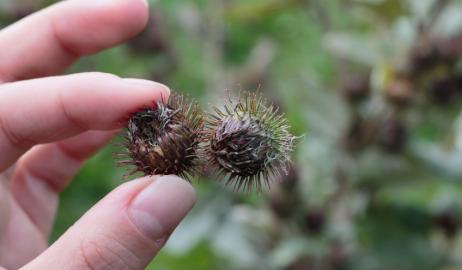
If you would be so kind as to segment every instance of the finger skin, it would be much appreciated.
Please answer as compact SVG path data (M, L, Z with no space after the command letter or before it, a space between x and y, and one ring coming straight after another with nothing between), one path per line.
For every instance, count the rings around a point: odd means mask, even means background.
M0 31L0 51L8 53L2 53L0 64L0 82L9 82L57 74L61 72L80 56L94 53L124 42L141 31L147 23L148 9L146 2L142 0L70 0L61 2L28 17Z
M30 261L44 251L47 246L47 237L52 226L58 202L57 191L64 188L80 166L83 160L104 144L114 135L115 131L90 131L56 143L37 146L29 151L14 165L9 188L4 185L5 181L0 181L0 264L11 269L16 269ZM17 239L27 239L27 241L17 241ZM8 189L12 194L5 193Z
M8 188L6 184L6 180L5 182L1 175L0 178L0 218L1 216L0 223L0 235L5 235L7 225L10 214L10 209L8 197L9 196L8 192Z
M119 128L124 124L129 115L141 107L151 105L156 101L163 101L170 91L165 86L149 81L125 80L109 74L97 73L84 73L80 74L24 81L0 85L0 152L9 154L0 155L0 171L11 165L16 159L33 145L61 140L89 130L111 130Z
M5 216L1 216L4 227L0 239L0 265L5 267L8 269L16 269L30 261L36 257L46 249L48 243L45 237L29 220L26 214L22 211L20 207L14 200L10 194L6 194L4 198L7 201L8 211Z
M64 189L75 175L80 168L85 159L93 154L110 140L116 133L116 131L89 131L71 138L59 142L36 146L19 159L14 173L11 180L10 189L15 199L32 222L44 235L48 235L52 227L58 204L58 193Z
M115 190L91 209L59 239L48 249L37 258L27 265L23 269L138 269L144 269L167 240L170 234L195 203L195 193L190 184L183 180L173 176L164 176L156 179L144 178L127 183ZM140 210L139 205L146 201L145 192L156 196L147 200L156 200L156 204L149 204L149 209ZM135 218L133 212L134 204L138 204L136 211L142 211L145 216L139 215ZM143 220L151 222L143 224L138 221Z

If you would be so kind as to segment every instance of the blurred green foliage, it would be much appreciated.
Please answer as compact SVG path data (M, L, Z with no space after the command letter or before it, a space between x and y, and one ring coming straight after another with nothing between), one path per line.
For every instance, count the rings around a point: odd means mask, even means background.
M259 195L234 193L219 183L205 179L195 182L199 200L194 210L181 225L149 269L368 269L462 269L462 236L459 232L462 213L462 115L460 109L462 93L462 63L459 58L462 52L462 5L460 1L430 0L151 0L151 21L146 31L129 43L81 60L68 72L103 71L126 77L139 77L157 80L198 99L206 108L208 103L219 104L228 93L246 89L259 89L288 116L295 135L305 134L294 155L295 164L290 174L271 190ZM112 153L118 151L114 145L109 145L89 161L62 196L52 242L92 205L123 181L124 170L115 167ZM0 25L6 25L54 1L10 1L0 2Z

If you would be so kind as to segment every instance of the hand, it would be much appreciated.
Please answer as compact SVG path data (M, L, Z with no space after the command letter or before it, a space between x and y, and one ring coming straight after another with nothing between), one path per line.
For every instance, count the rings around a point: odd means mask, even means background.
M0 220L0 268L16 269L22 266L27 269L143 269L161 248L177 225L195 203L195 193L191 186L185 181L173 176L154 177L138 179L122 185L108 195L91 209L51 246L47 248L47 240L57 208L58 193L66 187L85 159L108 141L122 125L123 119L136 109L167 96L170 92L165 86L149 81L130 79L123 79L113 75L93 73L54 77L43 77L59 73L80 56L90 54L123 42L141 31L147 20L147 3L143 0L72 0L65 1L39 12L1 31L0 37L0 173Z

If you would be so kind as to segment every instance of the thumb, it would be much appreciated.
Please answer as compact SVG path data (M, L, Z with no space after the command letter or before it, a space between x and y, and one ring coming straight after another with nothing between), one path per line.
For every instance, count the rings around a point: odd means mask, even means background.
M49 248L37 258L25 266L23 269L144 269L164 244L171 233L195 203L195 192L189 183L175 176L164 176L160 177L142 178L122 185L108 195L91 209Z

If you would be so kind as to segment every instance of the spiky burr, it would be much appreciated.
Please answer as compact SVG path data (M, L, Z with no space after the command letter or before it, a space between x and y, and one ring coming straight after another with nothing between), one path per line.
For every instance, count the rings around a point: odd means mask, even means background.
M214 108L214 113L210 115L206 131L207 137L209 142L205 151L209 161L213 165L220 176L227 176L227 184L234 186L235 190L243 189L247 191L254 189L261 190L263 185L269 186L271 179L275 176L287 173L288 166L291 162L290 155L292 151L296 137L289 132L290 127L286 118L283 114L279 113L277 108L269 103L259 94L242 91L237 99L229 99L223 109Z
M198 104L178 94L172 94L167 104L158 102L151 107L146 107L133 114L128 121L124 144L126 151L120 155L126 158L117 162L119 166L134 165L133 169L129 174L133 174L137 172L141 172L145 175L151 175L160 174L162 175L173 174L188 178L194 175L198 172L199 159L200 152L199 145L201 140L204 123L203 113Z

